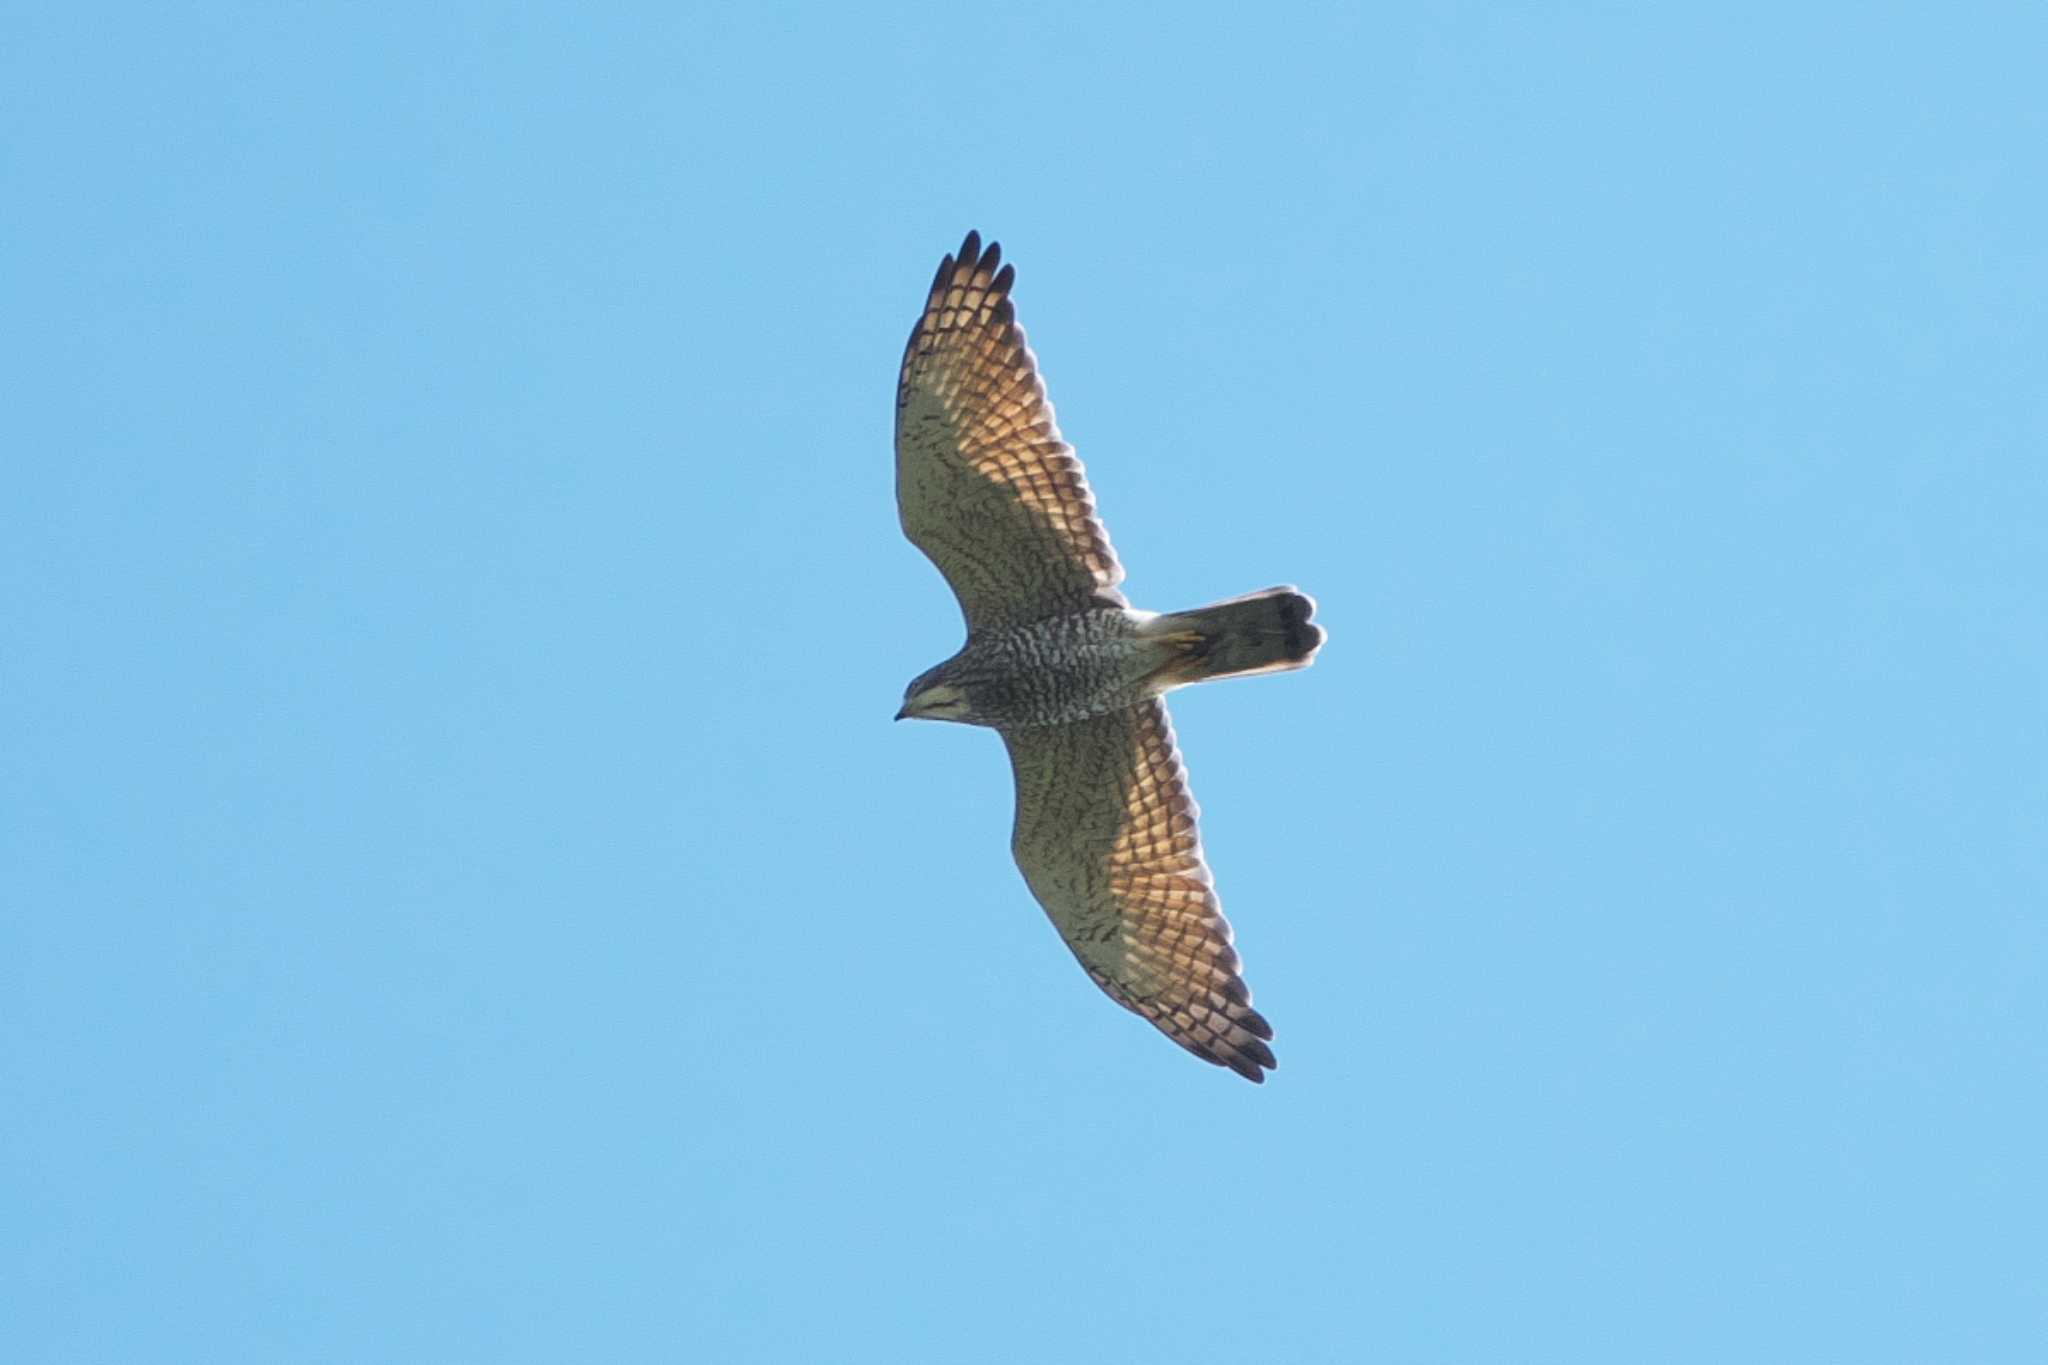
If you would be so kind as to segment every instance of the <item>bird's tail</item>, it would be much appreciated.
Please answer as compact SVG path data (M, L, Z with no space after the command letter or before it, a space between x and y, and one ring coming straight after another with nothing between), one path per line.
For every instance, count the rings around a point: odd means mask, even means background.
M1296 669L1308 666L1325 640L1325 631L1311 622L1315 601L1291 586L1280 586L1188 611L1161 615L1146 623L1142 634L1173 646L1173 656L1159 675L1169 687L1226 677Z

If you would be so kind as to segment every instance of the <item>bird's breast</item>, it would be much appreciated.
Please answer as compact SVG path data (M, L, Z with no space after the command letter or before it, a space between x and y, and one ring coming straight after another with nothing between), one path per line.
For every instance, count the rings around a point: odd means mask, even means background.
M1067 724L1134 705L1149 695L1147 680L1161 666L1160 648L1138 636L1132 613L1108 609L1057 617L996 633L968 647L982 669L1001 680L1002 714L990 718L1000 725L1021 726Z

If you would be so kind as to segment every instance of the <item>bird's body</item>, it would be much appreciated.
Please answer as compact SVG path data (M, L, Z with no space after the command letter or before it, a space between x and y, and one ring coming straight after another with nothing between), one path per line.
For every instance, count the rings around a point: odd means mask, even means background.
M1197 815L1161 695L1189 682L1305 667L1324 641L1309 598L1285 586L1166 616L1132 609L1117 588L1123 574L1072 450L1062 440L1008 296L1014 273L971 232L956 257L945 258L905 354L897 404L897 489L904 531L944 573L961 602L969 637L959 653L912 681L899 715L994 727L1006 740L1017 784L1013 851L1029 886L1096 984L1195 1054L1258 1082L1274 1064L1270 1026L1252 1007L1196 832Z
M1138 704L1148 696L1148 681L1173 654L1170 646L1144 636L1144 624L1153 617L1124 608L1102 607L974 634L960 652L919 682L947 681L972 691L974 701L969 721L1001 729L1022 729L1075 722Z

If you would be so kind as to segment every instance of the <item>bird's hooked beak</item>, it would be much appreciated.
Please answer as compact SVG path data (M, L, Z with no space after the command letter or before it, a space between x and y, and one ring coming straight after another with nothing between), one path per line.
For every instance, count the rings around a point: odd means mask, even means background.
M901 721L909 716L909 705L906 701L893 718L895 721Z

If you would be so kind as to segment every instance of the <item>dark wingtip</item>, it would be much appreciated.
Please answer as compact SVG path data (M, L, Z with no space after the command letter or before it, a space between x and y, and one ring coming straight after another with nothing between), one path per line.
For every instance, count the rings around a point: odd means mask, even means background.
M1001 260L1001 244L991 241L984 250L979 230L969 230L956 253L946 255L939 264L929 294L936 296L948 287L959 272L964 271L971 277L984 271L996 272ZM1014 279L1014 267L1003 266L990 283L991 292L999 297L1007 293Z
M1001 275L996 274L1002 265L1002 248L999 241L991 240L984 245L978 230L969 230L955 257L959 266L977 273L985 271L1001 282L998 288L1006 288L1014 273L1005 269Z
M1277 1060L1267 1041L1273 1037L1272 1027L1262 1015L1247 1006L1229 1012L1230 1023L1235 1026L1228 1038L1220 1037L1208 1045L1195 1045L1191 1049L1205 1060L1230 1070L1256 1083L1263 1083L1266 1070L1277 1069Z
M1256 1054L1248 1049L1216 1060L1225 1067L1255 1084L1264 1084L1267 1069L1274 1069L1277 1065L1270 1050L1261 1047Z

